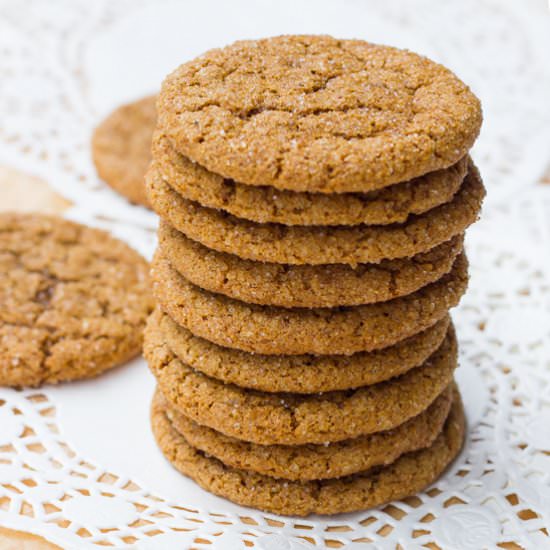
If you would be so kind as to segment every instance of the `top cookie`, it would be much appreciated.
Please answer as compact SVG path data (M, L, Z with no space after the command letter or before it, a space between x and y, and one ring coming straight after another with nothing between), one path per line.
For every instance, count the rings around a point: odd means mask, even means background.
M95 129L92 139L92 152L93 160L99 175L109 186L133 203L149 207L145 191L144 176L151 160L151 140L156 121L155 96L150 96L129 104L121 106L114 111Z
M240 41L222 49L212 50L192 61L182 65L165 79L158 101L159 126L177 150L212 171L242 183L299 191L322 192L366 192L450 166L464 156L478 135L482 118L479 101L464 83L446 68L412 52L355 40L338 40L328 36L282 36L254 41Z
M17 386L35 386L43 383L91 377L140 353L145 321L152 308L152 299L149 294L148 264L140 255L124 243L99 230L87 227L59 218L33 214L0 214L0 385Z

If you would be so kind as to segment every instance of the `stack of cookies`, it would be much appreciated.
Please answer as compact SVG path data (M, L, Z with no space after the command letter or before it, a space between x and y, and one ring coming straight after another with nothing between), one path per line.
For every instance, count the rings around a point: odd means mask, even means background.
M328 514L363 509L415 493L434 481L462 448L465 421L453 375L457 363L457 341L447 310L457 305L467 286L467 262L463 252L464 231L478 216L485 189L468 155L482 122L479 102L466 86L444 67L410 52L354 40L339 40L322 36L287 36L255 41L244 41L206 54L181 66L164 81L158 101L158 123L153 142L153 161L146 178L149 202L160 217L159 246L152 266L153 286L158 305L146 329L145 354L159 385L152 406L152 428L161 449L173 466L208 490L237 502L276 513L295 515Z

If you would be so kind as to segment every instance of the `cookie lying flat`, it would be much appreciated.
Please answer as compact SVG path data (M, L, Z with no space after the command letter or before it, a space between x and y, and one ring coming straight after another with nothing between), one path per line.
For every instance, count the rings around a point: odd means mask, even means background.
M92 154L94 163L101 179L131 202L145 206L149 206L145 190L144 177L151 160L151 141L156 121L155 96L150 96L118 108L112 113L95 129L92 139Z
M145 331L144 354L162 392L171 405L196 422L229 436L263 445L283 444L287 445L316 444L339 441L371 433L392 429L424 411L451 382L457 363L457 345L454 331L450 330L442 345L421 365L400 376L381 383L352 390L309 395L283 393L273 394L244 389L206 376L181 362L162 340L162 334L153 323L149 322Z
M406 259L384 260L378 264L363 264L353 267L343 264L333 264L317 266L268 263L245 260L231 254L211 250L188 238L161 220L158 233L160 254L167 259L174 268L192 283L204 289L250 303L288 307L330 307L365 304L390 300L413 292L437 280L450 271L457 256L463 249L463 235L459 235L427 252Z
M149 294L148 263L127 245L104 232L58 218L34 214L5 214L0 214L0 385L30 386L94 376L139 354L142 342L142 330L153 305Z
M355 40L339 40L326 36L282 36L258 40L237 42L225 48L212 50L181 66L165 79L159 97L159 125L169 138L175 149L213 172L246 184L265 185L296 191L325 192L368 191L406 180L452 165L465 155L478 135L482 118L479 101L463 83L446 68L412 52Z
M196 336L186 329L178 325L158 308L153 313L151 322L158 327L162 334L162 339L173 353L184 363L208 376L243 387L268 392L314 393L348 389L377 383L399 375L422 364L443 342L450 320L448 316L429 328L393 346L369 353L357 353L353 355L259 355L219 346Z
M227 466L247 470L277 478L292 480L310 480L336 478L368 470L373 467L390 464L403 454L430 446L441 431L450 410L453 394L452 386L448 386L425 411L392 430L373 434L326 445L305 445L295 446L273 445L257 445L226 436L209 428L199 425L169 405L158 389L153 400L153 408L157 407L162 408L173 426L186 440L191 446L219 460Z
M157 214L188 237L212 249L233 254L245 259L286 264L309 264L314 265L335 263L355 265L361 263L377 263L385 259L410 257L429 250L461 233L477 219L485 192L478 170L472 166L461 187L451 202L439 206L422 215L410 217L406 223L384 226L341 226L333 227L311 226L287 226L279 224L260 224L241 219L220 211L203 207L182 197L163 181L154 162L146 175L146 187L152 207Z
M467 286L467 261L464 253L458 257L450 273L433 283L409 295L389 301L366 305L339 308L291 309L250 304L205 291L191 284L157 254L153 260L151 272L154 293L161 308L176 322L196 335L222 346L263 354L350 354L361 351L371 351L392 345L429 327L447 315L448 309L457 305Z
M463 445L465 426L464 412L459 396L456 396L442 431L431 446L425 449L402 455L393 464L337 479L303 482L280 480L267 476L227 466L191 446L173 426L161 407L153 406L151 416L153 433L161 450L169 462L184 475L188 476L205 489L240 504L279 514L305 516L312 513L323 514L333 514L370 508L417 493L435 481L458 454Z
M464 157L449 168L429 173L409 181L392 185L386 188L368 193L306 193L282 190L267 186L252 186L239 183L209 171L174 150L165 136L158 131L153 139L153 153L160 175L173 189L185 198L197 202L203 206L223 210L238 217L261 223L281 223L287 225L355 225L359 224L380 225L405 222L410 214L420 214L451 200L459 188L467 172L468 158Z

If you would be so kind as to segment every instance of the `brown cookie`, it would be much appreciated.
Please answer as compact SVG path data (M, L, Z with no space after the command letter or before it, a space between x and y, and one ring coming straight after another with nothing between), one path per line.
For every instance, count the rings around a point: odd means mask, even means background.
M205 489L240 504L279 514L301 516L312 514L332 514L367 509L417 493L433 483L458 454L463 444L465 428L465 419L460 397L456 396L443 430L429 448L402 455L392 464L337 479L310 481L287 481L228 466L191 446L181 434L174 428L161 407L153 406L151 416L153 433L161 450L169 462L184 475L188 476Z
M450 410L453 394L452 386L448 386L426 410L394 429L326 445L257 445L226 436L214 430L198 424L170 406L158 388L153 400L153 407L162 408L173 426L186 440L191 446L231 467L254 472L277 478L292 480L310 480L336 478L368 470L373 467L390 464L403 454L430 446L441 431Z
M285 264L309 264L313 265L336 263L342 264L377 263L383 260L410 257L429 250L461 233L477 219L485 192L479 173L473 165L453 200L418 216L411 216L406 223L383 226L287 226L279 224L260 224L241 219L220 211L203 207L182 197L163 181L153 163L146 177L147 191L152 207L158 215L191 239L217 251L231 253L244 259Z
M127 198L130 202L149 207L145 190L144 177L151 160L151 144L152 136L156 122L156 96L150 96L120 107L113 112L95 129L92 139L92 151L93 161L100 178L119 193Z
M165 136L158 131L153 139L153 153L160 175L173 189L185 198L197 202L203 206L223 210L238 217L261 223L281 223L287 225L355 225L359 224L380 225L405 222L410 214L421 214L435 207L450 201L459 188L467 172L468 158L463 158L448 168L429 173L409 181L366 193L334 193L330 194L287 191L268 186L253 186L239 183L209 171L174 150Z
M258 40L237 42L227 47L210 51L178 68L164 80L159 98L159 126L170 139L175 149L213 172L246 184L265 185L296 191L323 192L365 192L416 177L452 165L467 153L479 133L482 117L479 101L454 74L442 66L412 52L355 40L339 40L326 36L282 36Z
M390 300L413 292L437 280L450 271L456 258L463 248L463 235L459 235L427 252L406 259L384 260L378 264L361 264L355 267L344 264L313 265L290 265L244 260L234 255L209 249L185 236L161 220L158 233L160 254L180 273L192 283L204 289L250 303L288 307L327 307L359 305Z
M377 383L399 375L422 364L443 342L450 320L448 315L431 327L393 346L379 350L351 355L261 355L219 346L196 336L186 329L178 325L158 308L153 313L151 322L158 327L162 334L162 339L176 356L184 363L208 376L243 387L268 392L314 393L348 389Z
M0 384L11 386L32 386L94 376L131 358L140 352L145 321L152 308L147 271L147 262L127 245L102 231L83 226L63 219L35 214L18 214L0 213Z
M161 308L176 322L197 335L219 345L261 354L350 354L361 351L371 351L392 345L429 327L447 315L448 309L457 305L467 286L467 261L464 253L458 257L450 273L433 283L409 295L389 301L366 305L337 308L291 309L250 304L205 291L190 283L157 254L152 264L153 291Z
M163 394L172 406L199 424L204 425L231 437L264 445L283 444L287 445L316 444L339 441L371 433L392 429L424 411L451 382L457 363L457 345L454 331L450 330L442 345L422 365L388 381L352 390L310 395L283 393L274 394L245 389L210 378L186 365L171 351L162 339L162 333L153 322L149 322L145 333L144 354Z

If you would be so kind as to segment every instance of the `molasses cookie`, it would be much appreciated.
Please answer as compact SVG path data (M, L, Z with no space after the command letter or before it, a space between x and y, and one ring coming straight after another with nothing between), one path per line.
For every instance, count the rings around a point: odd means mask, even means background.
M159 327L163 340L174 354L184 363L208 376L243 387L268 392L314 393L348 389L377 383L394 377L422 364L443 342L450 320L448 315L427 329L404 340L393 346L371 352L361 352L351 355L261 355L219 346L194 335L188 330L178 325L157 307L150 322Z
M170 406L158 389L153 400L153 407L162 407L172 425L186 440L193 447L208 455L216 458L228 466L288 480L308 480L336 478L367 470L372 467L390 464L403 454L427 447L432 444L442 429L451 407L453 391L450 385L425 411L393 429L326 445L257 445L226 436L214 430L198 424Z
M367 192L451 166L466 154L478 135L482 119L479 101L464 83L446 68L412 52L356 40L340 40L327 36L281 36L258 40L240 41L221 49L212 50L182 65L165 79L159 97L159 124L176 150L213 172L242 183L311 192Z
M287 481L228 466L190 445L174 427L161 406L154 405L151 412L152 429L161 451L174 467L192 479L205 489L240 504L279 514L301 516L312 514L333 514L366 509L415 494L433 483L459 453L464 440L465 418L460 398L457 394L443 429L430 447L403 455L390 465L370 469L364 472L335 479L308 481Z
M153 323L149 321L145 335L144 354L162 392L171 405L196 422L229 436L263 445L283 444L287 445L318 444L339 441L394 428L424 411L451 382L457 363L457 342L452 328L440 347L420 366L412 369L400 376L384 382L352 390L310 395L283 393L274 394L245 389L210 378L183 363L162 340L162 334Z
M344 264L313 265L291 265L244 260L234 255L209 249L190 239L161 220L158 233L160 254L180 273L192 283L204 289L250 303L288 307L330 307L356 305L387 301L413 292L437 280L450 271L456 258L463 248L463 236L459 235L427 252L408 258L382 261L378 264L360 264L354 267Z
M153 140L153 154L161 177L179 194L206 207L224 210L234 216L260 223L279 223L287 225L380 225L405 222L410 214L421 214L435 207L450 201L459 188L467 172L468 158L463 158L448 168L428 173L415 179L366 193L334 193L330 194L287 191L268 186L253 186L239 183L209 171L175 151L165 136L157 132Z
M149 294L148 263L127 245L104 232L59 218L35 214L18 214L0 213L0 385L31 386L90 377L126 361L140 353L145 320L152 308L152 299Z
M151 160L151 141L156 121L155 96L150 96L129 104L121 106L112 113L95 129L92 139L92 152L93 160L100 178L115 190L133 203L149 207L145 190L144 177Z
M409 217L406 223L383 226L290 226L269 223L261 224L242 219L218 210L203 207L196 203L183 198L162 180L154 162L146 176L147 191L152 207L158 215L189 238L217 251L231 253L244 259L285 264L308 264L313 265L334 263L356 265L360 263L377 263L383 260L410 257L429 250L464 232L478 217L485 190L477 169L472 165L461 187L452 200L421 215Z
M161 308L177 323L199 336L219 345L261 354L351 354L361 351L371 351L389 346L426 329L447 315L448 309L457 305L467 286L467 261L464 253L458 256L450 273L438 280L409 295L389 301L366 305L337 308L284 308L250 304L203 290L190 283L157 253L152 264L153 291Z

